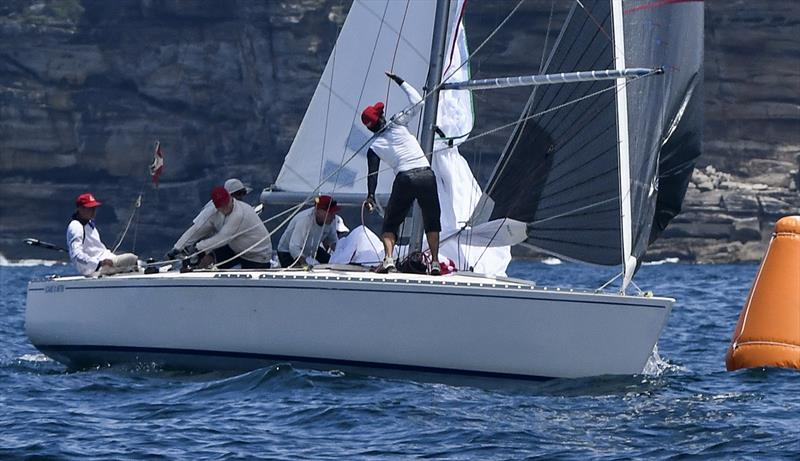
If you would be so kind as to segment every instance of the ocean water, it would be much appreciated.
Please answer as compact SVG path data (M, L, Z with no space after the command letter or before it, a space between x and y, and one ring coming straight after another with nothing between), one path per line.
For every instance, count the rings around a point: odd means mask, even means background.
M26 283L30 278L71 271L66 267L28 264L0 268L0 459L450 459L459 460L576 459L800 459L800 371L769 369L725 372L724 355L741 308L757 269L757 265L694 265L669 263L644 266L636 280L642 289L679 299L658 346L660 359L652 362L646 375L535 382L513 387L433 383L407 377L396 379L294 368L286 363L243 373L208 373L168 371L149 365L70 371L39 353L27 340L24 329ZM508 274L549 286L597 288L613 275L607 271L549 260L544 263L513 262Z

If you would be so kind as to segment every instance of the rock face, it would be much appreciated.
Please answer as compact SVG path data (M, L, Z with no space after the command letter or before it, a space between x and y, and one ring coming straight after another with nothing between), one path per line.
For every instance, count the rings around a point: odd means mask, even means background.
M125 228L139 192L145 197L122 247L155 257L167 250L203 204L211 187L234 175L258 188L273 183L349 8L349 1L335 0L184 2L173 0L3 0L0 9L0 252L10 257L53 257L19 245L21 238L32 236L61 244L75 195L90 189L105 203L98 218L107 245ZM800 211L798 187L800 180L800 33L794 0L706 2L706 125L704 151L681 213L649 253L650 259L673 256L696 261L759 260L776 218ZM537 58L549 29L551 34L568 3L528 0L472 64L475 78L538 70ZM511 90L501 98L475 94L481 115L477 132L513 121L527 92ZM487 36L517 2L473 2L465 18L473 47ZM482 181L489 175L494 156L501 150L508 134L500 131L463 150ZM159 189L152 188L146 173L155 139L160 141L168 161Z

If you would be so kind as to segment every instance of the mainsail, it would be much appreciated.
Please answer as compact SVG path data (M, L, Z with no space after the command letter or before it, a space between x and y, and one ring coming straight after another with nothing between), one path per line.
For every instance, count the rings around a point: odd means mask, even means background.
M547 73L625 68L663 68L665 73L627 80L586 82L535 87L516 127L489 182L472 222L508 217L529 223L529 243L555 255L590 263L626 266L626 279L631 276L636 262L645 252L651 236L656 234L679 209L693 165L699 152L702 129L701 103L703 6L701 1L655 1L586 0L574 4L543 69Z

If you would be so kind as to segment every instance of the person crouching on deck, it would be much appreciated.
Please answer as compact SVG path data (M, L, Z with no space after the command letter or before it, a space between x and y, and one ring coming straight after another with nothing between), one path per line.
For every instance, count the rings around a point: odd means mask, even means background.
M191 226L184 232L165 257L166 260L171 260L192 254L195 251L194 246L198 241L209 237L220 230L224 223L225 215L218 213L213 201L209 200L194 219ZM244 202L244 198L252 189L246 186L238 178L231 178L225 181L224 186L232 198Z
M269 233L261 220L252 207L243 201L233 199L228 191L223 186L216 186L211 193L211 198L217 213L221 215L223 219L222 225L215 234L196 243L193 250L207 252L199 266L204 267L216 262L219 268L225 269L240 265L242 269L265 269L270 268L270 261L272 254L272 247Z
M107 249L101 240L95 221L97 209L101 204L91 193L85 193L78 196L76 200L76 211L73 215L67 229L67 246L69 250L70 260L80 273L87 276L96 273L100 275L109 275L121 272L136 270L139 258L134 254L128 253L117 255Z
M399 229L414 201L417 200L422 210L424 227L432 259L430 270L430 275L441 275L438 259L441 208L439 202L436 178L418 141L408 130L407 125L422 105L418 104L422 99L416 89L399 77L387 71L387 76L401 86L413 107L394 116L391 123L387 125L384 114L384 104L379 102L364 109L361 119L363 124L371 131L378 134L367 153L369 174L367 182L368 186L367 204L372 208L375 203L375 194L379 168L381 159L386 162L393 168L395 176L383 223L382 239L385 252L384 260L377 270L381 273L396 272L396 266L392 256Z
M325 250L334 251L338 240L336 221L336 214L341 208L331 196L323 195L315 198L315 206L297 213L290 221L280 240L277 248L279 261L284 268L328 263L331 255ZM325 248L320 248L320 242Z

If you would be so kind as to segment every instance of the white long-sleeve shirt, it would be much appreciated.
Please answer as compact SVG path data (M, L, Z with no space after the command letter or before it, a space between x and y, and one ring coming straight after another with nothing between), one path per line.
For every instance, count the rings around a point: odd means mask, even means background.
M426 157L418 141L410 132L407 127L408 123L421 108L421 104L405 110L394 116L392 120L373 142L371 146L372 151L383 161L387 163L392 167L395 174L417 168L430 166L430 163ZM422 100L420 95L415 88L405 81L401 86L412 105Z
M253 248L241 254L241 258L254 262L266 263L270 261L272 254L271 240L268 231L252 207L246 203L233 199L233 209L229 215L225 216L217 210L216 214L224 217L224 221L220 229L212 236L196 243L196 249L205 251L227 245L236 253L243 252L252 245L256 245ZM217 219L213 217L209 220Z
M321 225L317 224L315 214L315 208L311 207L298 213L289 223L278 244L278 251L288 253L294 258L298 258L301 254L306 257L314 257L320 242L324 242L326 245L331 246L335 245L338 239L336 231L336 223L335 219L331 224L325 224Z
M192 224L182 235L172 248L179 250L196 243L201 240L210 236L221 229L224 223L224 215L218 213L212 201L208 201L194 219Z
M114 254L102 243L99 233L92 220L83 225L77 219L73 219L69 224L67 228L66 237L71 262L82 275L88 275L96 271L98 265L102 260L110 258Z

